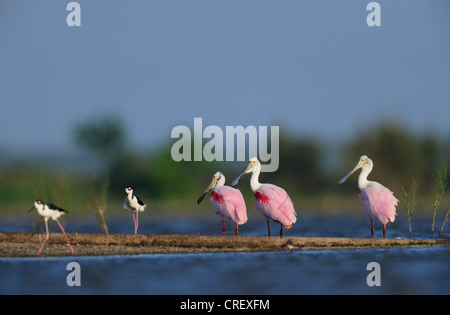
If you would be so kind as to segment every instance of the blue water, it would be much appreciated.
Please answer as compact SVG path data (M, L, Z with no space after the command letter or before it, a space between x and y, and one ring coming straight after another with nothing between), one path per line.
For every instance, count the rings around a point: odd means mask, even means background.
M121 256L93 257L35 258L0 258L0 294L199 294L203 295L234 294L450 294L449 271L450 251L442 246L432 248L409 248L346 250L247 253L223 253ZM80 264L81 287L68 287L66 279L71 271L66 270L68 263L75 261ZM381 287L368 287L366 280L369 273L366 269L369 262L379 262Z
M284 236L329 237L351 237L366 238L370 237L370 220L362 213L349 215L336 214L326 215L318 215L308 214L299 216L297 222L292 229L284 229ZM220 218L213 214L209 215L179 216L175 217L163 216L157 216L144 212L139 218L139 234L178 234L221 235L222 229ZM0 219L0 231L9 232L34 232L38 231L45 232L42 218L37 215L19 219ZM80 220L67 216L60 219L68 233L101 233L98 224L93 216ZM267 221L261 216L256 214L249 217L248 223L239 227L239 233L243 236L267 236ZM107 218L107 223L110 233L134 233L134 228L132 215L125 211L123 216ZM394 223L387 223L387 238L409 238L408 222L405 216L399 215ZM412 221L413 238L425 239L430 238L432 217L416 217ZM378 222L374 222L375 238L383 237L382 230L383 226ZM227 235L234 235L235 226L231 221L226 220ZM280 225L272 221L271 226L272 235L279 235ZM438 235L443 219L438 216L436 220L435 237ZM49 221L50 232L61 232L55 222ZM450 234L450 227L448 222L444 229L444 234L447 238Z
M319 250L243 253L163 254L126 256L84 257L0 258L0 294L198 294L202 295L237 294L450 294L450 248L432 247L347 250ZM286 236L315 236L370 237L370 225L366 217L318 216L304 216L293 229L284 231ZM221 233L220 219L213 217L175 219L161 218L143 218L140 224L140 233L217 235ZM256 219L240 227L241 235L267 235L265 220ZM95 222L67 220L65 224L67 232L99 232ZM368 262L379 262L381 287L370 287L365 280L371 271L366 270ZM65 270L70 262L79 262L81 287L70 287L65 280L71 271ZM408 238L407 222L398 221L388 225L388 238ZM2 221L0 230L34 231L34 225L27 222ZM128 220L109 222L110 233L127 233L133 230L131 216ZM429 238L430 223L427 219L415 221L413 228L417 238ZM381 225L375 225L376 237L381 237ZM233 224L227 222L228 234L233 234ZM272 234L279 233L279 227L272 223ZM57 226L51 224L52 231L57 231Z

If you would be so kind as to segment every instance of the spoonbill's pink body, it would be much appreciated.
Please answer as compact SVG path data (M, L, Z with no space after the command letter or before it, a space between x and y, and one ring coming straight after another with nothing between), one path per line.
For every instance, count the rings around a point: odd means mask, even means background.
M261 170L261 165L257 158L252 158L247 165L243 172L233 181L232 186L237 185L242 175L252 172L250 184L253 193L255 197L257 210L267 219L268 231L268 235L271 236L270 223L270 219L280 224L281 225L280 236L283 236L283 227L290 229L297 220L297 215L292 201L287 192L282 188L272 184L263 184L259 183L259 177Z
M209 190L213 189L211 193L210 200L216 213L221 217L222 223L222 234L225 235L226 231L224 217L235 222L236 226L235 234L239 236L239 231L238 226L246 223L248 219L247 216L247 212L245 202L242 193L237 189L228 186L224 186L225 182L225 177L222 173L218 172L214 174L214 176L210 184L199 199L198 204L201 202Z
M363 168L358 179L358 186L361 192L359 196L361 201L362 208L366 215L370 218L371 224L371 236L373 239L374 233L374 229L373 220L375 219L379 221L383 224L383 236L385 239L386 231L386 224L389 222L394 222L396 214L396 207L399 200L394 195L392 191L377 182L366 180L373 168L373 161L364 155L360 157L360 159L356 166L343 178L338 182L341 184L351 175L360 168Z

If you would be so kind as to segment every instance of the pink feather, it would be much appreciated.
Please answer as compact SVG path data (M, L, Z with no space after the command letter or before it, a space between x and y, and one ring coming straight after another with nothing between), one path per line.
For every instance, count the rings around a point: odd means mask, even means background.
M216 213L230 219L240 225L248 222L247 213L245 202L242 193L237 189L227 186L223 186L214 188L211 194L210 200Z
M260 189L255 193L256 205L257 210L264 216L273 220L281 224L287 228L291 228L293 224L297 222L297 215L294 209L293 203L291 199L285 190L277 186L270 184L264 184L261 189Z
M376 182L370 182L370 184L359 194L363 210L370 218L379 220L382 224L386 224L389 222L394 222L396 214L396 207L399 200L394 196L393 192L388 189L382 185Z

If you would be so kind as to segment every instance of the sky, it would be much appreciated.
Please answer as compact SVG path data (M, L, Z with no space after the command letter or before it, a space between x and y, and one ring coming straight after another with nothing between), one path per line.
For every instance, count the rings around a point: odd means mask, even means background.
M17 0L0 0L0 102L3 116L0 128L0 151L4 154L17 150L34 152L46 150L55 151L74 150L73 129L80 122L110 114L117 115L123 120L130 143L137 151L176 141L170 135L173 128L180 125L192 127L195 116L203 119L203 126L262 126L281 125L280 134L293 134L299 137L316 137L330 141L342 141L384 120L403 125L417 132L434 132L447 137L450 133L450 0L412 0L378 1L381 9L381 26L369 27L366 22L368 1L360 0L192 0L188 1L138 0L80 0L81 26L69 27L66 22L68 1L58 0L33 1Z

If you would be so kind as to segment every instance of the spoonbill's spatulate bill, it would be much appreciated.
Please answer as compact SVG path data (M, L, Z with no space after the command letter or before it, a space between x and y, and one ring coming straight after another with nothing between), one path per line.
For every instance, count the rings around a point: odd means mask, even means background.
M385 239L386 231L386 224L389 222L394 222L396 214L396 207L399 200L394 196L393 192L377 182L366 180L373 167L373 161L363 154L359 160L355 167L345 176L339 181L339 185L343 183L356 171L361 168L362 169L358 179L358 186L361 192L359 196L361 201L362 207L365 213L369 216L371 223L371 236L373 239L374 231L373 219L376 219L384 225L383 230L383 236Z
M226 231L224 219L225 218L229 219L235 222L236 226L235 234L239 236L239 231L238 226L246 223L248 219L247 216L247 212L245 202L242 193L237 189L228 186L224 186L225 182L225 177L220 171L214 174L211 182L196 203L200 204L207 193L212 189L210 200L216 213L221 217L222 225L222 234L225 235Z
M290 229L297 220L297 215L290 197L283 188L270 184L263 184L259 183L259 177L261 170L261 165L257 158L252 158L248 163L246 167L240 175L233 181L232 186L237 185L241 177L245 174L252 173L250 182L250 186L255 197L257 210L267 219L268 235L271 236L270 223L270 219L280 224L281 225L280 236L283 236L283 227Z
M46 230L46 237L42 244L37 253L39 255L41 254L45 244L49 238L50 234L49 235L48 221L50 218L58 223L58 224L66 239L68 245L73 256L75 252L70 243L63 227L57 219L69 211L67 211L62 209L52 204L48 204L44 203L40 200L36 200L33 207L28 211L30 212L35 209L36 209L41 216L44 217Z
M133 218L134 222L134 230L135 234L137 234L139 222L138 224L138 218L139 212L143 212L146 209L147 205L141 200L136 196L133 194L134 190L132 186L129 186L125 188L125 192L122 196L121 198L122 198L126 195L125 201L122 208L130 210L132 213Z

